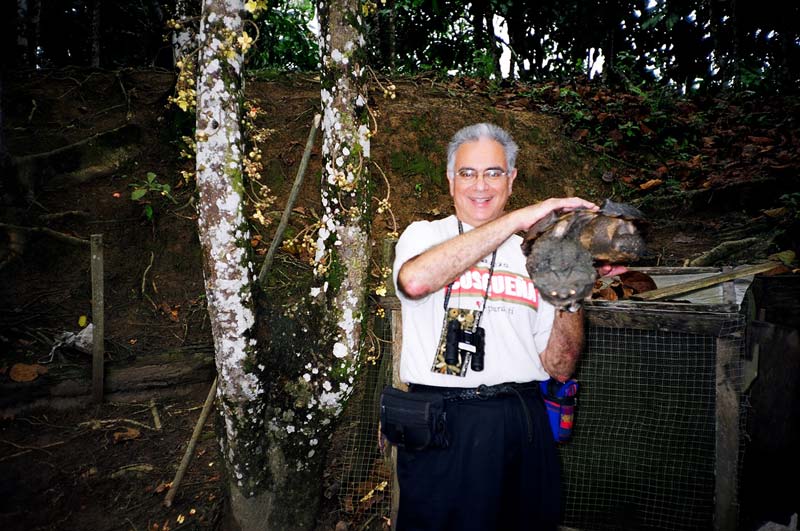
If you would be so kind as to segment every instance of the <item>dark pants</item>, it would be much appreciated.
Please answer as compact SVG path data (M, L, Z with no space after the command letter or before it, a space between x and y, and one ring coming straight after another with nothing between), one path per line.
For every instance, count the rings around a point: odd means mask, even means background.
M560 475L558 457L543 402L537 392L529 390L521 393L528 411L523 408L520 397L514 394L483 400L447 401L446 408L450 447L414 451L398 450L397 472L400 488L400 498L397 531L481 531L556 530L560 515Z

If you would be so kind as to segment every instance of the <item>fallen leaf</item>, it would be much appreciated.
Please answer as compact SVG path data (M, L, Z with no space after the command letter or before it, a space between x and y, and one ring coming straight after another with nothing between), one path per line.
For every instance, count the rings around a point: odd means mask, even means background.
M630 289L635 293L640 293L657 289L657 286L654 280L647 274L637 271L627 271L618 275L623 286L623 291L626 297L630 295L627 291L626 287Z
M86 315L81 315L78 320L78 325L82 328L86 326L88 320Z
M622 287L623 293L623 299L627 299L628 298L635 293L635 290L627 286L623 285Z
M664 183L661 179L651 179L644 183L638 187L642 190L647 190L658 186Z
M769 138L770 137L753 136L749 136L748 135L747 140L755 144L764 145L772 144L774 143L773 139Z
M589 132L588 129L582 129L575 131L572 136L574 140L579 141L584 139L588 136Z
M785 207L780 207L776 208L770 209L763 211L766 216L773 218L780 218L784 216L788 213L788 209Z
M156 468L152 465L144 463L142 464L127 465L120 468L113 472L110 476L113 480L130 474L136 475L140 475L152 473Z
M157 493L161 493L170 488L171 488L172 482L162 482L155 488L155 492Z
M40 374L44 374L48 371L46 367L36 364L31 364L17 363L12 366L9 374L10 380L17 382L29 382L35 380Z
M113 437L114 443L116 443L127 440L132 440L137 438L141 436L140 430L130 427L126 427L124 431L114 432Z
M796 260L796 255L794 251L790 250L786 250L768 256L769 259L779 261L785 266L789 266Z
M608 287L600 290L595 293L596 297L602 299L612 301L618 300L618 297L614 289Z
M179 322L179 317L178 310L180 309L180 305L170 306L167 302L162 302L159 307L159 308L171 321L175 322Z

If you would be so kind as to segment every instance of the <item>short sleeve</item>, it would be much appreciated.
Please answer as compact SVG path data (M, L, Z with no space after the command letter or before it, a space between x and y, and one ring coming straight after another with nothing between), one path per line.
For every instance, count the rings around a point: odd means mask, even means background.
M411 299L408 299L399 288L397 281L400 270L403 264L436 244L432 235L432 230L431 223L427 221L418 221L410 224L402 234L399 239L395 247L395 257L393 267L393 281L398 298L405 302L415 302Z

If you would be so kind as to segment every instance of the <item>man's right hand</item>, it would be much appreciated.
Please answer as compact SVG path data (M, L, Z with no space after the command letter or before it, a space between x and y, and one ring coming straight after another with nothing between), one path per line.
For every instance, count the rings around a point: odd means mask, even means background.
M517 231L526 231L534 224L547 216L552 212L567 212L578 209L586 209L594 211L599 210L599 207L595 204L578 197L570 197L566 198L551 198L541 202L513 211L510 215L514 216L517 221Z

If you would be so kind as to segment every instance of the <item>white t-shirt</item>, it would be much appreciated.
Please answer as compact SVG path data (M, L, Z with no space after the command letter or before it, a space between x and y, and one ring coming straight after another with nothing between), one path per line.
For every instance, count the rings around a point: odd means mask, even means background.
M446 287L419 300L408 299L400 290L396 290L402 306L402 349L400 376L402 382L447 387L476 387L481 384L492 385L507 382L525 382L550 378L541 366L539 355L545 348L551 331L555 313L554 307L541 299L526 271L525 258L520 247L522 240L518 235L513 235L498 248L489 296L479 324L485 329L485 347L484 370L477 373L469 368L464 376L434 372L432 368L444 324L444 303ZM434 222L418 221L408 226L397 243L393 274L395 285L400 268L405 262L432 247L458 235L458 221L454 215ZM490 254L468 269L454 282L447 308L482 309L491 260ZM473 228L463 223L464 232Z

